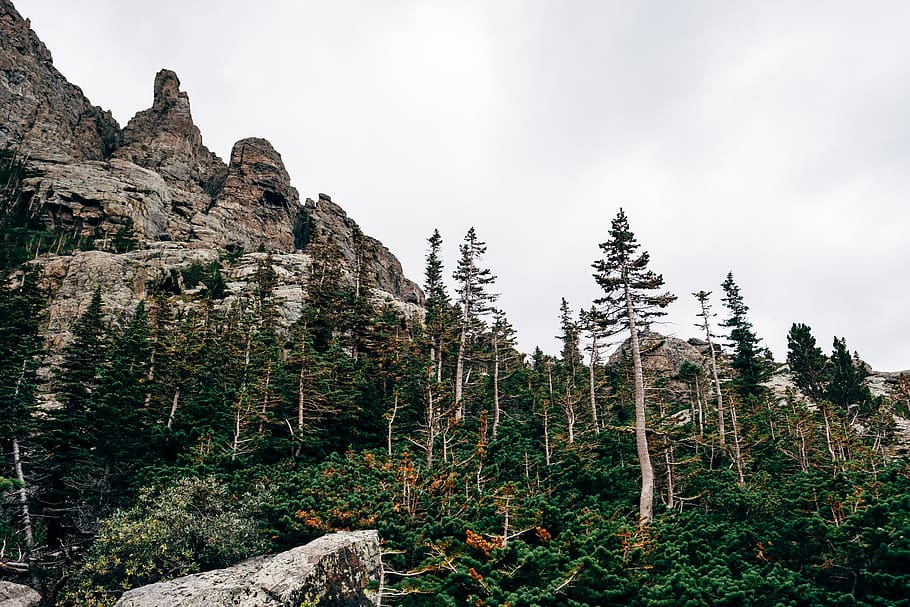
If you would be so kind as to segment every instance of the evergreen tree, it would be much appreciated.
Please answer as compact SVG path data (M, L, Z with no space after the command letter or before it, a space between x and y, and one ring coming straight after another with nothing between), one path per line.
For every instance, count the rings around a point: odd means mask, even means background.
M736 374L732 385L742 397L755 397L763 393L762 383L769 379L773 370L769 354L766 349L760 347L761 340L757 337L747 316L749 308L745 304L738 285L734 281L730 271L722 285L725 295L722 299L731 316L721 324L729 329L728 343L733 349L733 356L731 364Z
M443 354L445 349L445 342L450 333L453 324L452 306L443 277L443 263L440 255L441 251L442 239L437 229L428 240L430 248L426 260L424 289L426 297L425 333L430 342L431 358L434 370L430 373L434 375L437 383L442 381Z
M492 431L493 438L497 437L502 415L502 402L501 387L504 377L508 375L511 370L509 364L514 357L513 352L516 332L506 317L505 312L496 308L493 312L493 321L490 332L492 356L492 380L494 412Z
M486 244L478 239L475 230L471 227L464 238L464 242L460 247L460 257L454 277L458 284L457 290L459 297L458 302L461 308L460 336L455 375L455 420L460 420L464 415L463 393L464 369L469 344L479 332L478 325L483 326L482 318L491 312L491 306L499 296L488 291L496 278L489 269L483 268L479 265L483 256L486 252Z
M0 281L0 351L4 352L0 360L0 437L5 451L12 454L12 473L18 484L16 491L19 513L19 527L25 547L29 571L33 584L38 580L35 562L36 541L32 522L30 498L31 486L26 477L25 466L29 463L25 443L31 436L34 426L33 412L35 408L38 358L44 349L39 331L44 309L44 295L38 285L38 272L31 268L23 271L15 287ZM4 485L9 480L1 476Z
M580 349L580 333L579 324L573 317L566 300L562 297L559 314L561 333L558 337L562 343L562 349L558 369L560 399L566 420L567 439L569 444L573 444L575 440L575 427L578 415L578 404L583 400L579 392L578 378L582 365Z
M122 495L130 481L131 473L144 462L153 463L149 430L151 419L145 404L151 355L148 319L144 302L140 301L127 327L115 339L110 350L109 362L100 370L97 387L88 402L90 430L93 446L93 455L106 486L101 489L110 493L114 503Z
M788 347L787 362L796 384L806 395L815 400L819 400L825 396L828 382L827 371L827 359L819 348L809 326L801 323L793 323L787 337Z
M595 281L603 289L605 296L596 300L611 333L629 330L634 378L635 424L636 444L641 472L641 492L639 506L640 523L646 526L653 518L654 475L649 452L646 431L646 412L643 375L638 334L639 326L652 318L664 314L663 309L677 298L669 292L654 293L663 287L664 283L662 276L647 268L651 257L647 252L637 253L640 246L631 230L625 212L621 209L612 222L609 240L599 245L604 254L604 258L593 263Z
M73 532L85 533L91 530L92 522L97 514L98 500L103 498L104 490L99 484L98 466L94 448L96 423L91 411L91 400L96 394L102 372L109 361L110 340L108 327L104 319L100 289L96 289L87 308L73 324L71 341L64 347L62 363L56 377L57 397L63 406L52 411L41 434L46 460L43 466L47 481L42 499L44 516L48 525L48 540L50 544L62 543L65 536Z
M872 397L869 389L865 386L864 381L868 374L864 366L856 353L852 356L847 348L845 338L834 337L834 341L829 374L829 383L825 392L826 398L833 404L845 408L851 405L859 405L861 410L867 409L871 403Z

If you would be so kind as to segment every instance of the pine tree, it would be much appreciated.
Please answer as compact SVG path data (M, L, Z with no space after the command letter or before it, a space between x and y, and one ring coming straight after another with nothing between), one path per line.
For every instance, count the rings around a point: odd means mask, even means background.
M460 257L454 277L458 284L459 304L461 308L461 317L459 343L455 374L455 420L460 420L464 415L463 391L464 375L464 367L469 344L479 332L478 326L483 324L482 318L490 313L492 305L499 296L491 293L487 290L494 282L496 278L489 269L480 267L481 258L486 252L486 244L477 238L475 230L471 227L464 238L464 242L460 247Z
M100 370L97 387L88 404L94 454L98 466L102 468L106 486L103 490L110 491L115 499L124 491L129 481L131 471L151 459L151 442L149 430L152 415L145 407L149 369L151 362L151 348L148 320L144 302L140 301L127 327L115 339L110 350L110 362Z
M0 360L0 440L12 455L12 472L19 485L16 491L21 519L21 530L30 573L34 584L38 580L35 568L35 536L33 530L29 493L31 488L26 479L25 468L27 450L22 445L31 435L34 426L32 414L35 408L38 358L43 351L43 343L39 332L44 308L44 295L38 285L38 272L33 269L25 269L17 286L10 286L0 281L0 351L4 352Z
M437 436L442 432L442 421L446 416L443 407L443 363L445 353L451 340L456 320L451 302L443 278L443 263L441 257L442 238L437 228L428 240L429 250L426 259L424 289L426 296L426 313L424 321L424 335L428 343L430 363L427 370L427 376L424 418L424 427L425 440L421 443L426 453L427 468L432 467L434 456L434 448Z
M559 314L561 333L558 337L562 343L561 356L558 367L560 385L559 389L562 406L566 418L568 443L573 445L575 438L575 427L578 415L577 406L581 399L578 393L577 376L582 366L580 348L580 333L579 324L573 317L566 300L562 297Z
M445 340L450 333L453 322L452 313L452 306L443 277L443 263L440 255L442 243L442 239L439 230L435 230L428 240L430 248L426 258L424 290L426 295L425 333L430 341L430 357L433 364L433 373L437 383L442 381L443 355L445 348Z
M835 337L831 356L830 377L825 396L833 404L845 408L851 405L859 405L861 410L868 408L872 400L870 391L863 383L868 374L860 359L856 353L852 356L847 348L845 338L839 338Z
M663 277L647 268L651 257L647 252L637 253L640 246L631 230L625 212L621 209L612 222L609 240L599 245L604 254L604 258L593 263L595 281L603 289L605 296L596 300L611 333L629 330L634 378L635 424L636 444L642 478L639 512L641 525L647 525L653 518L654 474L649 453L646 430L646 408L644 394L644 383L638 334L639 326L650 319L663 314L663 309L677 298L669 292L657 293L664 285Z
M743 398L756 397L763 393L762 383L769 379L773 370L769 354L766 349L760 347L761 340L757 337L747 316L749 308L745 304L738 285L734 281L730 271L722 285L725 295L722 299L731 316L721 324L729 329L728 343L734 350L731 364L736 374L732 385Z
M826 367L828 362L821 349L816 346L816 341L809 326L801 323L794 323L787 336L788 346L787 362L796 384L806 395L815 400L819 400L824 397L828 380Z
M492 373L494 413L492 429L492 437L496 438L501 421L502 411L501 387L503 375L509 372L508 364L512 358L512 354L515 343L515 331L506 317L505 312L496 308L493 312L493 321L490 332L492 355Z
M108 327L104 319L100 289L96 289L87 308L72 326L72 339L63 350L63 361L56 377L57 397L63 406L52 411L41 434L46 459L44 473L48 478L42 500L45 504L43 513L48 523L48 540L51 544L62 541L67 533L84 531L83 503L104 497L98 491L98 463L94 449L95 439L95 421L91 413L91 399L96 394L102 372L109 361L110 340Z

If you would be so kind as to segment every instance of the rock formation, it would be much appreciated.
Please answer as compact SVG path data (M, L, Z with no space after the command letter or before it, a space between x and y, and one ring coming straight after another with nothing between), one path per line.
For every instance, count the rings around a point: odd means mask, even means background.
M698 340L691 340L687 341L653 332L642 332L640 336L640 343L643 369L646 376L650 379L671 379L677 375L683 362L688 362L706 369L708 362L707 353L698 346L702 343L707 344ZM631 346L628 339L609 357L608 365L617 366L624 364L629 358Z
M277 555L256 557L229 568L187 576L130 590L123 595L114 607L206 607L214 605L236 607L294 607L317 604L321 607L365 607L375 605L376 601L368 587L369 583L378 581L380 569L380 548L377 531L337 532L318 539L308 544Z
M38 592L27 586L13 583L6 581L0 581L0 607L37 607L41 601L42 598Z
M193 217L193 237L227 249L255 250L259 248L289 252L294 250L294 232L301 209L297 190L291 186L290 179L280 156L267 140L249 137L234 144L226 174L209 208Z
M19 205L45 226L56 230L51 253L34 260L42 269L51 297L48 339L55 351L68 339L68 329L97 286L101 287L106 308L113 319L123 316L164 279L175 296L175 307L191 305L192 285L181 284L181 272L196 265L213 263L231 253L231 265L223 268L228 285L224 306L251 289L245 279L265 257L254 251L269 252L279 281L276 291L286 324L298 317L309 263L308 246L315 232L323 235L340 250L346 276L353 276L355 259L360 263L379 299L391 296L412 313L424 300L419 287L404 277L400 263L378 240L362 235L356 223L324 195L303 207L279 154L265 139L249 138L236 142L227 165L206 147L191 114L189 98L174 71L163 69L155 76L151 107L136 114L122 130L108 113L94 106L53 67L51 54L8 0L0 0L0 150L26 164L28 172L17 193ZM57 255L79 241L81 251Z
M422 306L425 299L420 288L414 283L404 277L401 264L382 243L375 239L361 234L357 225L340 206L331 201L330 197L321 193L317 201L307 198L297 235L296 243L299 248L305 248L317 234L326 235L329 240L335 244L348 264L353 264L357 256L356 245L358 238L363 237L363 257L368 275L374 285L402 301Z
M69 83L53 66L51 54L30 28L30 23L21 17L10 0L0 0L0 114L0 148L15 146L23 156L63 161L70 160L99 160L107 158L116 145L119 135L119 126L110 113L90 104L79 88Z

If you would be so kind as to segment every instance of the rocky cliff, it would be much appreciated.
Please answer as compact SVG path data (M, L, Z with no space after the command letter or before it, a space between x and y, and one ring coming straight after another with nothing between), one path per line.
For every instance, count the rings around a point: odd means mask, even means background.
M238 607L294 607L317 604L322 607L367 607L377 603L368 585L379 581L380 569L380 548L377 531L337 532L323 537L303 546L272 556L255 557L233 567L182 577L166 582L149 585L126 592L114 607L202 607L215 605Z
M355 222L325 194L303 205L278 152L265 139L247 138L236 142L227 163L207 149L192 116L189 99L174 71L163 69L154 77L151 108L138 112L122 130L110 114L93 105L53 67L51 54L8 0L0 0L0 133L0 150L27 166L26 176L15 194L19 208L26 209L30 219L58 232L59 246L34 261L41 268L52 297L48 335L53 346L65 343L69 326L97 287L101 287L105 307L115 317L132 309L157 284L169 280L169 292L183 297L193 289L180 280L183 270L229 257L226 300L246 294L250 287L244 279L264 258L259 252L270 253L287 322L294 321L305 288L308 247L317 231L337 247L350 275L356 249L379 299L390 296L413 310L424 302L419 287L404 277L400 263L379 241L362 235ZM78 250L60 256L67 240L79 242Z

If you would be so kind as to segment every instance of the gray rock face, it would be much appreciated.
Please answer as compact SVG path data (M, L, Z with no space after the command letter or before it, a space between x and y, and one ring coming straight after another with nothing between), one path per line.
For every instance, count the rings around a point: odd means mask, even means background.
M41 600L41 595L30 587L5 581L0 581L0 607L37 607Z
M703 348L686 341L673 337L666 336L653 332L644 332L639 335L643 371L651 378L671 378L679 373L680 366L684 362L695 364L703 368L707 368L708 358ZM630 340L626 340L609 358L609 365L621 365L629 358L631 350ZM702 342L706 348L707 342Z
M186 218L207 211L227 172L227 167L222 160L204 146L201 133L192 118L188 94L180 90L180 81L173 71L163 69L155 76L152 107L137 113L123 130L119 145L113 155L158 173L173 191L173 211Z
M356 258L355 243L360 232L357 225L340 206L332 202L328 195L320 194L318 200L306 199L302 219L297 230L296 241L297 248L303 248L319 234L326 236L330 242L337 246L343 258L349 265L353 265ZM377 288L390 294L401 301L422 306L424 302L423 292L415 283L405 278L401 264L382 243L375 239L361 234L363 240L364 262L373 283Z
M30 27L30 23L18 13L10 0L0 0L0 102L2 110L0 126L0 148L15 146L23 157L60 160L101 160L107 157L116 145L119 135L119 126L110 113L90 104L79 88L69 83L53 65L51 54Z
M126 592L114 607L294 607L317 604L321 607L364 607L375 605L375 599L367 588L369 582L378 580L380 565L380 548L377 531L337 532L318 539L308 544L277 555L252 558L233 567L183 577L167 582L153 584Z
M225 179L210 208L193 217L193 229L195 237L223 248L231 248L252 251L262 246L269 251L289 252L294 250L294 230L300 212L299 195L291 185L290 178L278 153L266 139L248 138L235 143Z
M193 306L193 287L179 284L182 270L218 261L227 252L243 254L221 270L229 284L223 306L249 294L248 279L262 259L252 252L262 248L271 254L278 281L275 294L287 325L299 317L309 265L308 238L318 229L340 250L347 265L341 273L351 278L357 239L378 300L391 295L405 312L412 315L424 298L418 286L404 278L400 263L379 241L361 234L355 222L325 195L304 209L278 152L265 139L243 139L235 144L228 165L206 148L191 115L189 99L174 71L162 70L155 76L151 108L138 112L122 131L109 114L90 104L79 88L69 83L53 66L50 53L9 0L0 0L0 149L11 148L29 169L18 200L47 227L57 229L50 251L65 251L75 238L100 250L61 255L45 254L32 262L41 267L51 301L46 337L54 354L68 340L70 327L99 286L108 314L115 323L126 316L165 278L174 308ZM138 250L117 253L133 246Z
M45 224L58 226L74 234L102 238L109 237L131 224L140 239L155 241L165 234L174 237L187 232L187 227L181 226L171 212L172 193L159 174L122 160L114 159L108 162L90 161L63 164L34 162L32 166L40 172L39 176L26 179L23 185L23 193L34 209L39 209Z

